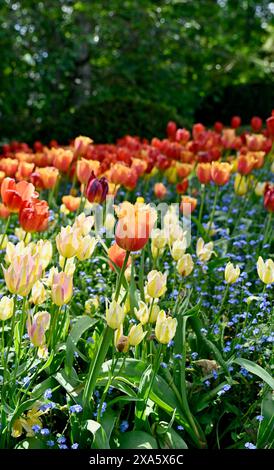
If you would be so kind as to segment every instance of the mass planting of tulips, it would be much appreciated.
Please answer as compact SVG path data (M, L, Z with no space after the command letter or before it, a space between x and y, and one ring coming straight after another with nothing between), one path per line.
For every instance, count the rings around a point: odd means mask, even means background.
M53 139L49 145L13 142L3 145L0 156L1 216L0 251L1 261L0 334L0 448L24 449L102 449L133 448L170 449L271 448L274 442L272 391L274 279L273 223L274 201L274 114L265 121L253 116L249 127L241 127L241 117L233 116L229 128L217 121L211 130L197 122L191 130L177 128L174 122L167 123L167 138L147 140L127 135L113 144L95 144L90 137L78 136L66 146Z

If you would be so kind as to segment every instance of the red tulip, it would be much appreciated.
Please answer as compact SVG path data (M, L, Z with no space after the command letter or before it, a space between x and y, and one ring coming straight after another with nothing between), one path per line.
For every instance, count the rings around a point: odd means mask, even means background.
M274 185L267 184L265 188L264 197L264 206L268 211L273 212L274 212Z
M218 121L217 120L214 124L214 128L215 132L220 133L222 132L223 128L224 127L222 123Z
M266 120L267 128L268 131L270 136L274 136L274 115L273 115Z
M251 126L253 131L255 132L259 132L261 130L263 123L262 119L261 118L257 116L253 116L251 120Z
M231 127L234 129L238 129L236 128L240 127L241 123L241 118L238 116L233 116L231 120Z
M126 255L126 251L123 249L119 247L117 243L115 243L109 248L108 252L108 256L110 260L109 264L110 268L114 271L114 267L113 262L117 266L121 269L123 265ZM131 261L130 257L127 263L127 267L130 265ZM112 260L113 263L111 263Z
M3 181L1 187L1 194L2 200L6 207L12 212L19 212L23 202L30 200L30 199L39 196L35 192L35 188L32 184L25 181L21 181L17 184L14 179L6 177Z
M32 199L28 201L25 201L22 205L20 209L19 216L19 222L22 228L27 232L40 232L46 230L48 226L49 210L47 202L43 200L36 199Z
M94 173L92 173L88 181L87 186L85 192L85 194L89 202L94 203L100 203L104 202L108 193L108 185L107 178L103 177L99 179L95 177Z

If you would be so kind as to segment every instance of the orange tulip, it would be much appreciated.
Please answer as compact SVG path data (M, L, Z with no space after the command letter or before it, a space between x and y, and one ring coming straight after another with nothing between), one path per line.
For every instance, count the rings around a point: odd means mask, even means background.
M70 150L65 150L61 148L57 148L59 149L53 149L53 156L54 154L53 161L53 166L63 173L66 173L69 169L70 166L73 159L73 152Z
M155 196L159 199L164 199L167 193L167 189L163 183L155 183L154 188L154 192Z
M9 209L2 203L0 203L0 218L4 218L5 219L9 217L10 213Z
M77 161L77 170L76 168L77 173L77 177L80 183L85 184L87 183L92 173L96 176L99 174L100 162L93 160L87 160L82 158L82 159Z
M17 170L16 175L17 180L21 180L29 178L29 177L33 171L35 165L33 164L35 163L29 163L25 161L21 161L23 162L20 162Z
M23 181L16 183L14 179L8 177L3 180L1 187L1 194L2 200L6 207L12 212L19 212L23 202L30 200L32 198L37 197L37 193L35 193L35 189L33 184Z
M178 194L182 194L186 192L188 188L189 183L187 178L181 181L182 182L177 183L176 187L176 191Z
M0 170L5 172L6 175L10 177L14 176L17 170L18 166L18 161L15 159L9 158L5 158L0 160Z
M211 164L209 163L199 163L197 166L196 170L196 174L201 184L209 184L211 180Z
M141 203L136 203L133 205L126 201L115 209L119 219L116 228L115 238L118 245L121 248L128 251L137 251L143 248L149 238L152 229L156 221L157 217L156 211L149 206Z
M108 256L110 260L109 265L112 270L114 270L114 266L111 262L112 261L121 269L123 265L126 255L126 251L123 249L119 247L117 243L115 243L109 248L108 252ZM129 257L126 267L127 267L131 264L131 259Z
M52 189L56 184L59 175L59 171L57 168L53 167L46 167L42 168L36 168L35 173L32 174L31 180L33 183L37 188L46 189Z
M182 196L181 201L180 207L180 211L183 213L187 212L185 204L190 204L190 213L191 213L196 209L197 205L197 199L189 196Z
M231 166L229 163L225 162L214 162L212 163L211 172L211 178L213 182L219 186L225 185L229 180L231 171Z
M242 175L246 175L252 172L253 169L256 161L252 154L251 155L250 153L245 155L243 154L239 155L237 162L238 163L237 168L238 173L239 173Z
M192 170L193 166L193 165L186 163L179 163L176 165L177 169L177 174L180 179L183 179L188 177Z
M80 197L75 197L71 195L66 195L62 197L62 201L63 203L70 212L75 212L79 208L80 202Z

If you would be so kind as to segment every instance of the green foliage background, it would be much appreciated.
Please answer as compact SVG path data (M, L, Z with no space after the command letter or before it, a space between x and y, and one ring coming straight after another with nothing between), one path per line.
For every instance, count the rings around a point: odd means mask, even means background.
M64 142L80 133L91 135L97 141L110 141L128 132L148 137L163 135L167 119L175 119L180 125L190 125L194 119L200 119L209 124L219 116L227 123L232 113L240 113L246 123L254 113L267 118L274 102L272 81L274 65L274 28L273 23L274 3L269 1L237 0L81 0L0 0L0 140L15 138L30 141L39 138L46 141L52 137Z

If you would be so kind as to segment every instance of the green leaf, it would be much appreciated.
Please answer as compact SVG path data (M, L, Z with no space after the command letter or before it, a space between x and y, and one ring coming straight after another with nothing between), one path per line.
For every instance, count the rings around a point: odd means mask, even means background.
M119 441L121 450L122 449L157 449L158 447L156 439L149 434L145 432L141 431L133 431L125 433L124 433L119 436Z
M74 354L77 350L77 344L82 335L85 331L93 326L97 321L96 319L90 317L85 315L80 317L76 322L72 328L71 332L68 336L66 343L66 351L65 366L65 370L68 375L70 374L72 369L74 358Z
M184 440L182 438L174 429L170 428L163 434L160 434L158 438L159 443L161 449L187 449L188 447Z
M260 366L254 362L247 359L241 358L237 358L232 361L235 363L246 369L251 373L258 376L260 378L271 387L272 390L274 390L274 380L268 372Z
M273 448L274 442L274 400L271 392L268 392L262 401L261 410L261 414L264 418L260 423L258 431L257 440L257 448L261 449L264 448L269 448L269 449Z
M92 433L94 438L93 441L92 448L101 449L108 449L110 448L107 436L105 431L101 424L96 421L92 420L88 420L87 423L87 430Z

